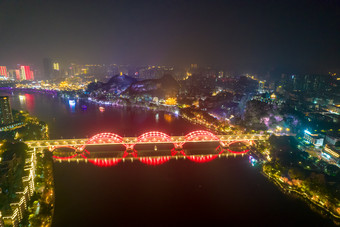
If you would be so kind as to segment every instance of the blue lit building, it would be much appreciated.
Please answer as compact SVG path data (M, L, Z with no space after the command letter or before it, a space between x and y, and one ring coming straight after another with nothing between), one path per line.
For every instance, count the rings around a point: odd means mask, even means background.
M324 142L324 138L322 137L318 134L312 134L310 131L306 130L304 132L304 139L310 143L316 146L323 146Z

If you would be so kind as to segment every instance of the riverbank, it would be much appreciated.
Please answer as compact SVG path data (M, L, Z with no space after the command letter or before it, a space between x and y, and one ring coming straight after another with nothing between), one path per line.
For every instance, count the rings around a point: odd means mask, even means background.
M340 206L338 207L337 203L333 203L328 200L321 199L317 197L313 196L314 194L303 191L298 187L292 185L292 183L285 183L280 181L283 179L287 179L286 177L282 176L275 178L273 176L269 177L267 173L261 169L261 172L269 181L274 183L283 193L291 195L294 194L295 197L298 197L304 201L309 205L311 209L316 211L321 215L330 219L332 219L337 225L340 221ZM208 114L198 113L198 110L189 109L180 109L179 116L193 124L199 124L207 129L219 134L222 134L226 132L230 133L237 133L237 130L232 130L229 125L224 124L211 116L208 116ZM262 157L268 157L268 152ZM135 105L133 107L139 107L141 106ZM267 159L262 159L267 162ZM286 180L286 182L292 182L287 180Z
M52 222L53 209L51 213L49 208L54 206L54 199L47 199L46 197L54 194L53 175L53 171L52 167L53 161L52 157L46 156L44 159L44 154L37 153L34 149L28 149L23 141L29 140L44 139L48 139L48 129L47 124L32 116L28 113L23 111L17 111L13 110L13 116L15 120L22 123L22 127L18 128L13 127L6 131L0 133L0 137L2 141L0 153L0 167L1 171L0 180L0 196L1 202L0 211L0 227L2 222L7 225L14 226L50 226Z
M325 203L318 199L315 199L315 197L305 191L302 191L301 188L289 185L282 180L282 177L279 177L263 171L261 171L262 175L272 182L284 193L290 196L293 194L295 194L297 198L298 198L304 201L308 204L309 204L311 209L318 213L320 215L324 217L332 219L336 225L340 225L340 207L335 210L327 208L325 205ZM334 203L332 207L335 207Z
M131 210L130 205L122 202L117 204L117 199L131 196L129 192L132 185L140 191L140 203L135 203L137 211L145 208L143 198L155 198L155 194L146 195L145 191L155 192L155 185L161 185L155 177L161 168L167 171L158 179L162 179L169 174L174 174L172 179L179 182L171 182L165 190L160 190L156 201L161 201L168 198L173 202L169 203L169 212L180 204L194 213L194 217L200 211L208 212L218 205L222 208L223 213L217 213L216 218L225 217L225 221L231 218L236 221L239 217L237 213L233 213L232 210L240 210L253 220L247 224L253 224L257 216L264 220L270 220L269 224L281 223L282 212L286 212L284 216L284 223L293 222L297 219L306 223L319 223L318 227L329 222L316 215L302 203L290 200L274 187L271 181L259 174L257 169L251 167L247 160L240 162L219 160L204 164L197 164L191 163L189 168L177 162L171 162L161 167L145 168L145 173L141 175L138 162L130 165L118 166L114 168L96 168L90 165L74 164L59 164L54 166L56 198L55 222L57 227L61 223L67 224L72 218L75 227L81 223L86 227L87 221L93 220L89 217L83 217L84 213L94 212L97 216L91 223L98 224L97 219L113 218L112 209L119 213L126 206L125 212ZM190 121L177 116L169 120L169 114L160 113L129 108L114 108L108 107L103 113L98 110L99 106L89 102L83 103L81 99L73 110L65 100L48 95L32 94L24 102L20 100L19 94L9 96L14 109L28 110L31 114L48 123L51 139L62 136L66 138L84 138L102 132L113 132L123 135L133 135L155 130L164 131L169 134L180 135L191 131L203 129L199 124L189 124ZM117 188L117 184L125 173L127 178L138 176L127 185L126 179L121 181L121 192ZM93 186L88 189L97 195L102 195L102 199L98 199L97 196L89 196L84 189ZM172 186L177 194L170 193L166 196L162 193ZM190 205L193 200L200 201L201 207L197 208ZM180 193L175 185L181 185L180 190L185 190L185 197ZM184 181L188 184L183 187L183 175L191 176ZM164 203L151 206L152 210L158 207L164 207ZM258 208L261 203L261 208L254 217L254 208ZM204 191L208 194L193 194L188 200L188 196L194 192L199 193ZM222 195L215 200L210 196L215 194ZM136 174L129 175L132 168L136 168ZM113 217L119 221L120 215L116 213ZM87 105L87 110L80 109L83 104ZM161 216L160 221L165 221L169 218ZM110 211L109 215L105 216L105 211ZM145 218L150 213L144 212ZM210 191L206 191L206 187L210 187ZM233 205L229 202L235 199ZM194 172L190 168L197 168ZM225 184L222 191L221 184ZM92 204L93 209L87 205ZM136 185L136 180L141 183ZM114 195L119 192L119 197ZM295 217L298 212L300 217ZM211 168L210 172L205 168ZM114 181L104 179L115 179ZM202 173L197 175L197 171ZM236 207L231 210L232 206Z
M261 167L259 171L270 181L274 183L282 192L288 195L293 195L301 199L309 205L311 209L315 211L319 214L332 220L338 225L340 224L340 200L338 192L339 185L339 175L332 176L325 174L321 166L316 164L314 159L306 154L298 150L291 141L294 141L289 137L283 138L271 137L266 145L266 148L260 149L257 151L260 153L266 153L266 155L262 155L259 162Z
M37 153L36 178L35 193L29 205L24 225L37 226L51 226L53 218L54 213L55 195L54 183L53 168L53 160L52 156L50 152L47 151L43 153Z
M18 226L20 222L26 220L25 216L27 215L28 205L34 195L35 191L36 155L35 151L28 150L24 143L7 143L2 144L1 150L5 151L1 154L1 159L0 163L2 171L0 184L1 192L0 224L14 226Z

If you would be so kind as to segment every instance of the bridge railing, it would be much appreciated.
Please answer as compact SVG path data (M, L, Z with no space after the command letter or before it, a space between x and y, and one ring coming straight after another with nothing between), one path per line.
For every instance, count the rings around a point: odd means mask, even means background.
M114 141L110 142L105 141L101 142L97 142L92 144L86 144L90 140L89 138L71 139L63 139L47 140L43 140L27 141L28 146L33 147L42 147L61 146L65 145L66 146L80 146L103 145L126 144L139 144L162 143L181 143L204 142L214 142L218 141L225 142L239 140L237 141L250 140L267 140L269 137L269 135L253 134L242 134L240 135L215 135L219 140L212 138L208 137L195 140L186 140L185 136L171 136L169 141L157 140L156 138L152 138L148 140L144 141L138 141L138 137L123 137L123 141L121 142Z

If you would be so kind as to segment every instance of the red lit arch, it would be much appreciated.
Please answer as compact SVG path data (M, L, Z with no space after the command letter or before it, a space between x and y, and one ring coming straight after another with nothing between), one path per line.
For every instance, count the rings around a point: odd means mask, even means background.
M189 133L186 135L185 136L185 140L188 141L220 141L220 139L214 134L208 131L202 130L197 130L199 131L194 131Z
M73 151L77 151L77 148L72 146L67 146L67 145L65 146L55 146L49 147L51 148L49 150L53 153L56 149L61 148L69 148L75 150ZM73 154L69 156L63 157L52 155L53 158L61 160L66 160L71 159L77 156L78 154L76 153L74 154ZM72 153L74 152L69 152Z
M204 155L196 156L198 155L186 155L184 151L182 151L180 152L190 160L194 162L201 163L203 163L211 161L215 159L226 150L222 149L221 150L218 154ZM217 150L221 147L220 146L215 149Z
M173 142L170 136L162 132L155 131L152 131L145 133L141 135L137 138L137 143L144 142Z
M244 154L250 151L250 149L247 149L243 151L234 151L227 148L226 149L227 151L234 154ZM227 146L237 143L244 143L242 144L246 143L250 143L251 145L252 141L244 140L240 140L242 141L233 141L227 144Z
M148 165L159 165L163 164L167 162L171 159L171 156L166 156L162 157L140 157L139 160L141 162Z
M120 158L115 158L111 159L88 159L88 163L89 162L97 166L102 167L108 167L117 165L117 164L122 161L121 160Z
M120 136L116 134L112 133L99 133L90 138L86 143L86 144L81 147L82 151L86 146L86 145L93 144L112 143L123 143L123 138ZM126 145L124 144L123 144L124 146Z

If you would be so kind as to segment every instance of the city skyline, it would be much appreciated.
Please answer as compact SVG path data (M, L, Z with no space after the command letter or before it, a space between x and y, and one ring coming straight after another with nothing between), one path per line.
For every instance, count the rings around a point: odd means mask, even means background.
M265 1L216 1L212 4L207 1L106 1L99 3L92 1L59 1L41 2L36 0L28 2L0 2L0 13L2 17L0 24L1 35L0 40L0 65L28 64L43 68L42 59L48 57L72 61L76 60L82 63L109 63L143 65L175 65L180 67L194 63L220 66L230 70L246 72L263 73L273 70L301 73L326 73L330 71L339 71L340 56L338 39L340 31L336 28L340 18L338 14L340 3L336 1L281 1L277 2Z
M139 0L4 0L0 1L0 227L11 226L205 226L294 226L301 222L305 226L332 226L340 223L340 0Z

